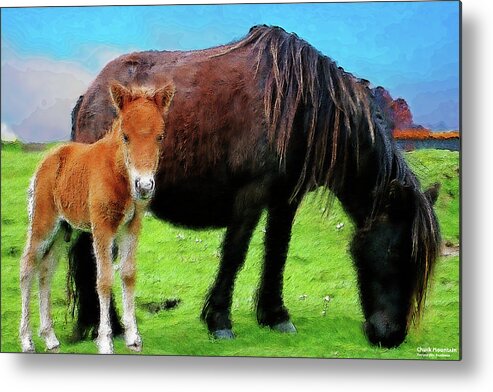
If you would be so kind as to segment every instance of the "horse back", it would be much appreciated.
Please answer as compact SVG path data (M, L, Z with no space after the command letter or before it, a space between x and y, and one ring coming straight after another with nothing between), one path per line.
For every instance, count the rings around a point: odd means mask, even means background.
M260 85L262 79L255 76L255 57L249 48L214 57L220 49L215 48L208 50L193 52L144 52L128 54L115 59L106 66L85 94L75 120L74 140L86 143L91 143L101 138L110 127L116 115L112 105L109 90L110 83L115 80L124 85L145 85L158 86L171 79L177 88L166 118L166 138L163 150L166 157L162 170L170 177L190 176L206 167L211 167L220 162L226 162L234 169L240 168L247 161L252 162L256 151L258 152L265 133L265 117L263 107L263 91Z

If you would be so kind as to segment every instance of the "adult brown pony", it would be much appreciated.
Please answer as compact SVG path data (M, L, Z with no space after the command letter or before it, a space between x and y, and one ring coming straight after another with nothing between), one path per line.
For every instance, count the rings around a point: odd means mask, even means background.
M429 279L439 248L439 229L432 205L437 192L422 193L419 183L389 137L391 128L366 81L355 78L300 38L277 27L256 26L239 42L204 50L187 52L150 51L121 56L106 66L73 110L73 140L92 144L102 136L115 117L107 87L113 78L124 84L159 83L162 77L170 77L176 85L177 93L169 111L168 131L164 144L167 154L161 162L156 178L156 194L150 207L157 217L190 228L227 227L218 274L209 292L202 314L210 332L217 338L233 338L230 310L234 280L244 261L252 233L263 210L268 209L268 219L265 238L265 257L258 295L257 316L259 324L284 332L295 332L282 298L283 272L295 213L305 193L320 187L328 188L339 199L357 227L351 249L357 271L365 322L365 332L372 343L389 347L399 345L404 339L411 321L422 309ZM75 282L78 311L78 334L83 338L98 322L93 284L95 271L90 252L90 237L81 237L72 252L71 274Z
M164 134L164 117L174 93L174 86L170 83L158 89L137 88L130 90L114 82L107 90L118 114L111 128L104 138L93 144L69 143L50 153L41 163L32 179L29 191L29 235L21 263L20 279L22 302L22 312L20 328L21 347L24 352L34 352L35 348L29 323L29 305L32 280L35 274L39 272L40 292L39 296L41 325L40 332L49 351L58 348L59 342L53 329L50 306L50 293L51 277L64 240L70 241L71 230L92 232L98 279L93 283L99 297L100 320L97 343L100 353L113 353L110 317L111 288L113 281L112 250L114 243L119 250L124 309L123 322L125 329L125 342L131 350L141 351L142 341L138 331L135 316L134 293L136 268L135 263L135 252L143 213L155 189L154 175L158 166Z

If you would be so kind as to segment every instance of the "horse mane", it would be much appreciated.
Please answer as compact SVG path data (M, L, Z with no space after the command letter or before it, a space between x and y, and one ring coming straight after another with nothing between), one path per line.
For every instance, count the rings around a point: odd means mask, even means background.
M345 71L332 60L293 33L289 34L281 28L262 25L252 27L248 35L222 52L210 57L217 57L251 44L256 50L256 73L259 74L259 69L270 68L265 80L264 95L264 106L268 129L269 141L276 149L282 167L285 163L286 154L295 123L301 121L307 142L306 151L302 172L294 192L293 197L305 190L324 185L334 188L335 184L336 165L339 156L345 158L347 145L346 135L355 139L357 150L359 146L359 135L358 128L362 122L366 125L367 135L374 144L375 134L369 96L371 93L366 80L360 79ZM343 176L338 176L339 181L343 182Z
M372 148L378 162L378 171L375 181L375 197L370 218L377 212L393 178L413 188L415 196L415 213L412 224L412 255L416 266L417 286L415 290L413 319L418 320L424 305L429 278L439 251L440 237L437 219L430 202L420 190L420 183L410 169L395 145L390 133L390 124L366 80L357 78L337 65L334 61L294 34L290 34L281 28L263 25L252 27L247 36L211 57L218 57L249 45L256 50L256 75L265 75L264 90L264 106L270 144L277 150L280 167L284 167L290 140L299 125L304 133L306 142L303 166L292 197L301 196L309 190L324 186L335 192L345 184L348 160L352 158L358 171L361 157L360 150L363 145Z

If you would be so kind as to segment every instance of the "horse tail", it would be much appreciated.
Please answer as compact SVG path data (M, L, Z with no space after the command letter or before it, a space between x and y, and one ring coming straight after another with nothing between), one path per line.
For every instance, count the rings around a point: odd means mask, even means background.
M92 328L97 326L99 322L99 308L98 299L96 291L96 270L95 259L92 253L92 237L90 233L81 233L69 250L69 262L67 280L67 290L71 315L74 319L77 309L77 322L73 332L73 340L76 341L86 338L89 334Z

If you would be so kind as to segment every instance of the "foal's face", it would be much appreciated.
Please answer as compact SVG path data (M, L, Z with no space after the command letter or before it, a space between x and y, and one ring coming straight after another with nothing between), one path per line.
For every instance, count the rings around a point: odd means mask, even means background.
M142 89L130 90L114 82L110 89L111 96L119 115L119 126L117 130L117 136L123 152L124 160L127 170L132 194L135 199L146 200L151 198L154 193L155 185L154 177L157 169L161 152L161 148L165 135L165 115L170 104L174 93L174 87L171 83L157 90Z
M121 124L119 135L125 160L125 164L129 175L132 192L138 199L148 199L153 195L155 186L154 176L157 169L160 155L162 142L164 138L164 120L156 105L142 98L133 101L122 113Z

